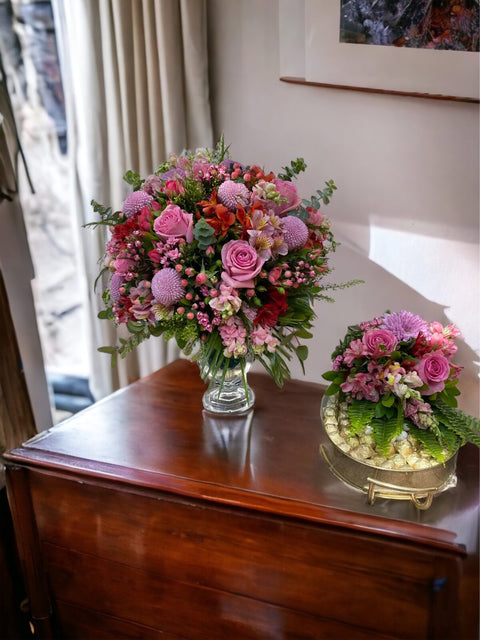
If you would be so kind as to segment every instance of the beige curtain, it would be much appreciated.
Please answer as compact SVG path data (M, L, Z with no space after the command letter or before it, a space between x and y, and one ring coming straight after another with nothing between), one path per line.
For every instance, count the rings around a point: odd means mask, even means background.
M68 213L76 216L79 230L78 240L85 264L85 292L90 310L91 328L92 391L97 398L159 368L179 355L175 345L158 338L149 340L114 369L110 367L109 356L95 352L97 347L117 343L117 332L113 325L95 316L102 307L101 285L94 294L93 284L99 271L99 260L104 252L106 229L81 229L82 224L95 219L90 203L92 199L119 209L130 188L121 178L129 168L146 177L171 153L212 144L212 135L208 83L206 17L206 0L54 0L53 4L67 105L68 145L72 168L72 210Z

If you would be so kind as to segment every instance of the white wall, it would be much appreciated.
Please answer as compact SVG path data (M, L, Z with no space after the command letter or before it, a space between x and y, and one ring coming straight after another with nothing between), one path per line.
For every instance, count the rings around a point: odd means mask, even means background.
M363 93L286 84L279 80L278 0L209 0L209 40L211 51L211 95L216 136L223 132L235 159L249 163L256 162L276 171L298 156L304 157L309 169L297 182L302 195L308 197L328 179L333 178L339 188L332 203L323 211L331 218L336 236L343 242L332 260L335 271L331 278L335 283L353 278L365 278L366 284L336 294L336 303L319 305L314 339L309 342L310 355L307 365L307 379L321 382L321 373L329 368L330 354L350 323L366 320L387 310L406 309L442 323L456 322L465 336L455 361L465 367L460 386L463 393L459 404L468 411L479 415L478 363L480 359L479 262L478 230L479 226L479 124L477 104ZM293 368L294 377L301 377L301 369Z

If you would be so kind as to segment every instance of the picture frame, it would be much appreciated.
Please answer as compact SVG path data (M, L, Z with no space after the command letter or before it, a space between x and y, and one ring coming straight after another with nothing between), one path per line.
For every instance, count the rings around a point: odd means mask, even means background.
M340 0L304 0L303 11L297 11L298 20L303 20L304 32L304 75L283 75L280 80L323 87L451 100L479 103L480 56L479 52L471 52L346 43L340 41ZM283 50L283 60L289 55ZM281 3L280 12L284 9Z

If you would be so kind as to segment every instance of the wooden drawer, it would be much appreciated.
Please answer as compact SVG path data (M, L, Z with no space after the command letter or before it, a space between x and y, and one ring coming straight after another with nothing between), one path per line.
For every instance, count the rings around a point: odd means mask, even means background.
M189 638L224 638L230 633L235 638L318 638L319 629L343 630L344 634L331 637L397 637L417 639L428 636L433 615L441 619L441 612L436 610L434 580L451 579L455 561L450 555L370 535L351 535L339 529L276 518L241 509L223 508L158 492L131 493L74 481L36 472L30 483L38 530L53 592L69 603L173 633L178 626L178 615L182 616L182 629L188 620ZM205 622L203 612L210 611L213 625L204 636L195 630ZM344 624L350 625L358 635L347 634Z

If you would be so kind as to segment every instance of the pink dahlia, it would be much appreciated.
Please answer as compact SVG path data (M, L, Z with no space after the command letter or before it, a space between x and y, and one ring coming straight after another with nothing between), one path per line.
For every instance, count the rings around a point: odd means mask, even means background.
M156 302L164 306L168 307L179 301L184 295L185 290L181 283L181 278L175 269L171 268L164 268L156 273L153 277L151 285L151 290Z
M238 205L247 206L250 200L250 193L246 186L242 183L238 183L231 180L227 180L220 185L217 193L219 202L232 211L236 211Z
M153 197L147 193L143 191L139 190L140 191L135 191L127 197L123 204L122 211L125 215L128 218L132 217L135 213L139 211L143 208L150 205L153 201Z
M307 227L301 219L295 216L288 216L282 219L283 225L283 232L285 241L289 251L302 248L305 244L308 238L309 232Z

